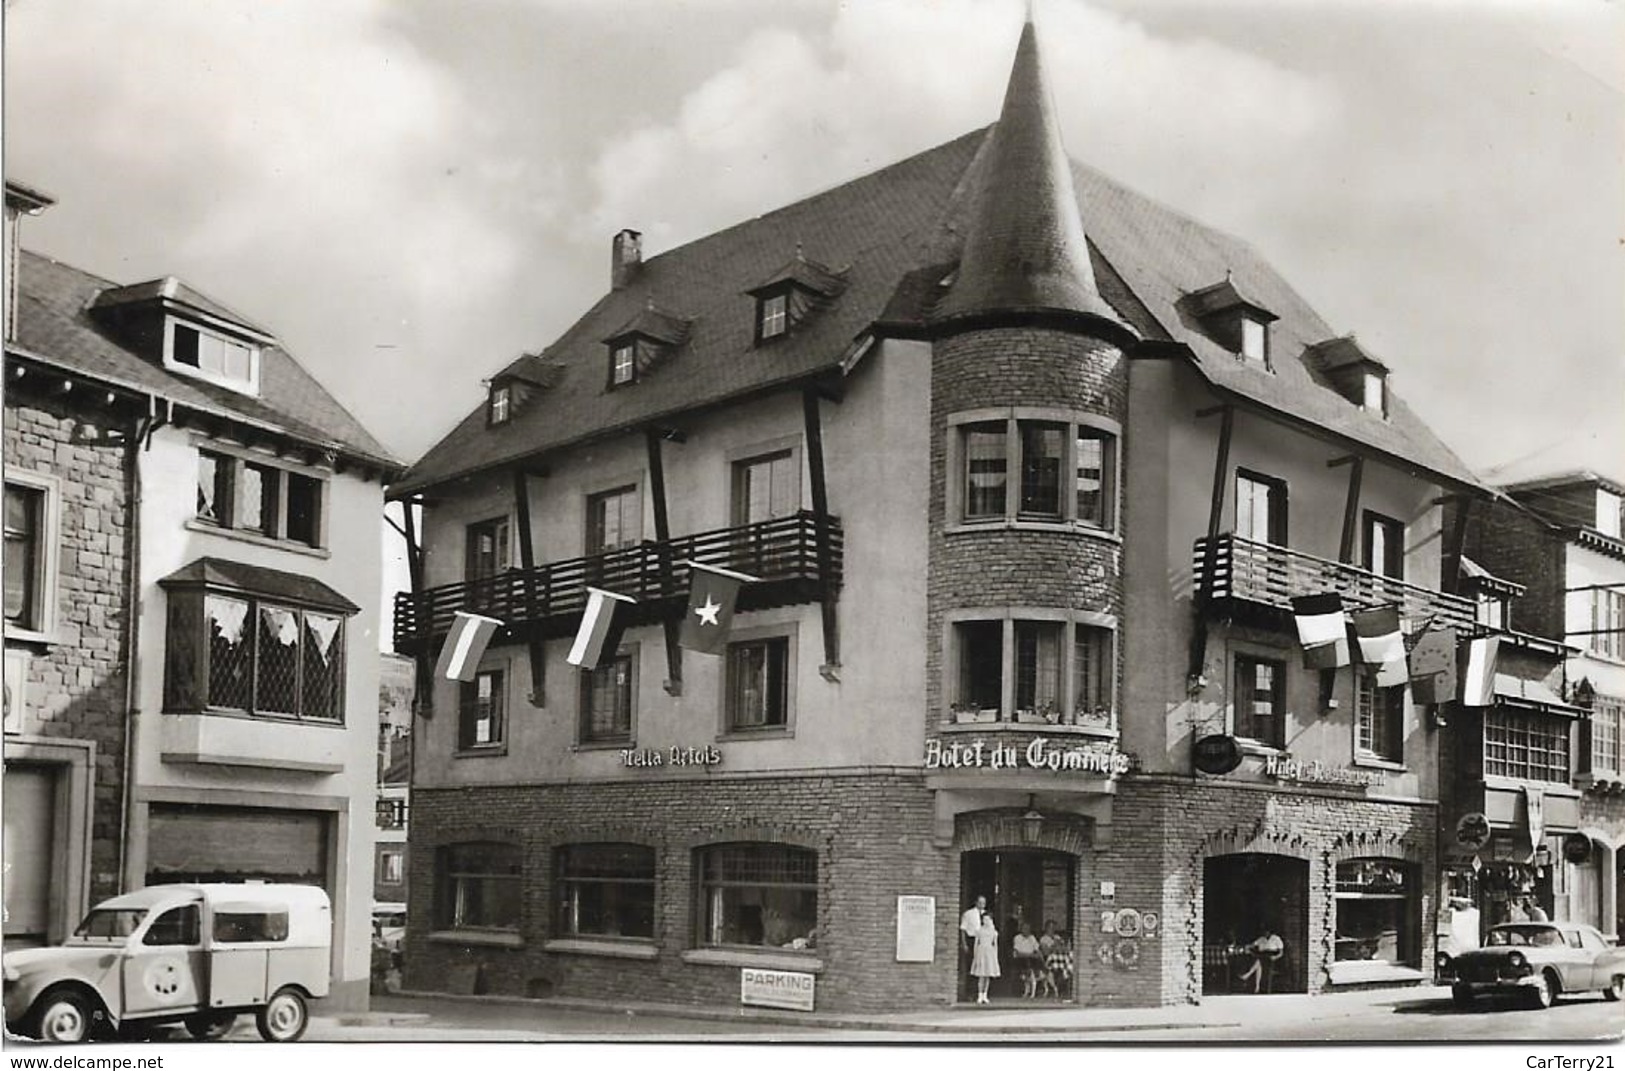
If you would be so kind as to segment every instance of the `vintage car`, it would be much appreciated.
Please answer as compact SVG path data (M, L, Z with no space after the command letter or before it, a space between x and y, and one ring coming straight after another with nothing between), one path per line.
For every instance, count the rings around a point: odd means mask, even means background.
M399 902L384 902L374 901L372 919L374 943L395 954L401 951L404 939L406 926L406 904Z
M1615 947L1592 926L1565 922L1521 922L1496 925L1488 931L1483 947L1460 954L1454 960L1453 999L1458 1006L1469 1006L1478 995L1501 994L1522 997L1536 1007L1548 1007L1562 994L1601 991L1607 999L1618 1001L1625 992L1625 950Z
M93 908L63 946L7 951L3 957L5 1019L11 1030L50 1042L79 1042L97 1033L139 1037L156 1024L179 1022L198 1039L224 1035L239 1013L254 1012L260 1036L271 1041L296 1041L308 1026L308 1000L328 995L332 925L330 900L320 887L277 884L186 884L151 886L104 901Z

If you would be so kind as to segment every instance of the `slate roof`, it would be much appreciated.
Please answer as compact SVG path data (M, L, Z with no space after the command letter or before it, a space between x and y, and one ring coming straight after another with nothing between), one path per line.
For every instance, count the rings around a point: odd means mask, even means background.
M16 344L23 352L76 372L202 411L230 418L242 418L317 447L334 449L353 458L396 469L403 467L325 388L290 355L274 344L262 347L259 397L250 396L166 370L116 337L89 312L101 294L113 291L116 301L156 296L168 281L163 279L125 289L89 273L25 250L19 258ZM181 283L174 297L206 312L252 326L238 315Z
M276 596L299 603L350 614L359 612L360 608L346 597L321 581L304 575L227 559L201 557L159 580L159 584L165 586L207 585Z
M1106 317L1151 342L1174 343L1221 397L1272 411L1291 423L1320 428L1450 484L1485 490L1468 468L1391 391L1387 417L1351 404L1306 351L1337 334L1248 244L1192 220L1059 153L1059 141L1036 57L1019 51L1001 122L793 204L646 260L624 290L611 290L544 352L566 369L553 386L505 424L488 428L482 407L471 413L389 490L399 498L486 468L836 371L856 339L868 333L930 337L946 319L993 310L1062 309ZM820 263L845 265L841 295L769 345L754 345L754 301L745 295L803 244ZM602 341L650 302L688 318L691 330L669 364L680 372L618 390L605 390L607 352ZM1228 279L1232 288L1272 314L1270 369L1242 360L1208 335L1187 297ZM1020 202L1039 217L1035 227L1005 216L1002 205ZM1000 139L998 127L1012 120L1021 137ZM1077 211L1059 211L1062 195ZM1011 197L1033 185L1035 196Z

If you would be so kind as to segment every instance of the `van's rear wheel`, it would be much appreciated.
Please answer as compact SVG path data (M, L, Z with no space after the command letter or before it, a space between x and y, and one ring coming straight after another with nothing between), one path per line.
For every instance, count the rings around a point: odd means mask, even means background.
M72 988L61 988L48 991L39 1001L34 1031L40 1040L58 1043L79 1043L87 1040L90 1034L93 1020L92 1002L82 993Z
M299 991L289 985L276 991L265 1006L256 1012L256 1026L262 1038L267 1041L282 1042L298 1040L304 1033L308 1025L309 1015L305 999Z
M184 1021L185 1029L190 1036L199 1040L212 1040L224 1037L235 1023L236 1017L235 1013L224 1012L220 1013L202 1013L187 1017Z

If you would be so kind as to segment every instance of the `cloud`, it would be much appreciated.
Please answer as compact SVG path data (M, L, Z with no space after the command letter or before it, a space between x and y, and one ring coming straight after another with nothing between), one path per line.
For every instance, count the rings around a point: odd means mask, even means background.
M598 196L584 223L596 234L639 225L656 251L842 181L995 120L1020 26L1020 4L979 0L879 0L842 6L819 41L766 29L746 37L729 61L681 99L671 116L629 131L605 143L592 170ZM1158 38L1125 18L1076 2L1051 1L1039 15L1041 38L1070 153L1085 161L1111 162L1113 171L1158 195L1201 201L1215 186L1212 176L1246 174L1325 128L1337 112L1337 99L1315 80L1211 41Z

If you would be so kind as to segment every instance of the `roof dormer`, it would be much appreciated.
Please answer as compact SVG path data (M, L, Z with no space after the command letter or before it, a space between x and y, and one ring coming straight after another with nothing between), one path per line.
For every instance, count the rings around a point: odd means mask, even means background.
M273 336L266 330L217 303L172 276L157 280L101 291L91 305L91 313L143 355L169 371L248 395L259 395L262 349L276 344Z
M1184 302L1209 337L1242 360L1266 368L1270 367L1269 325L1280 317L1244 294L1228 273L1223 281L1186 295Z
M839 295L846 285L841 274L806 258L798 244L794 257L767 278L744 293L756 299L755 316L755 344L759 346L788 334Z
M563 374L564 366L541 355L525 354L489 380L486 413L488 425L494 427L505 424L535 396L553 387Z
M608 373L606 382L608 389L622 388L637 382L674 355L688 338L691 321L660 310L651 299L637 315L603 340L608 349Z
M1362 348L1352 334L1308 346L1306 353L1337 391L1354 404L1380 417L1386 417L1388 412L1387 369L1384 363Z

